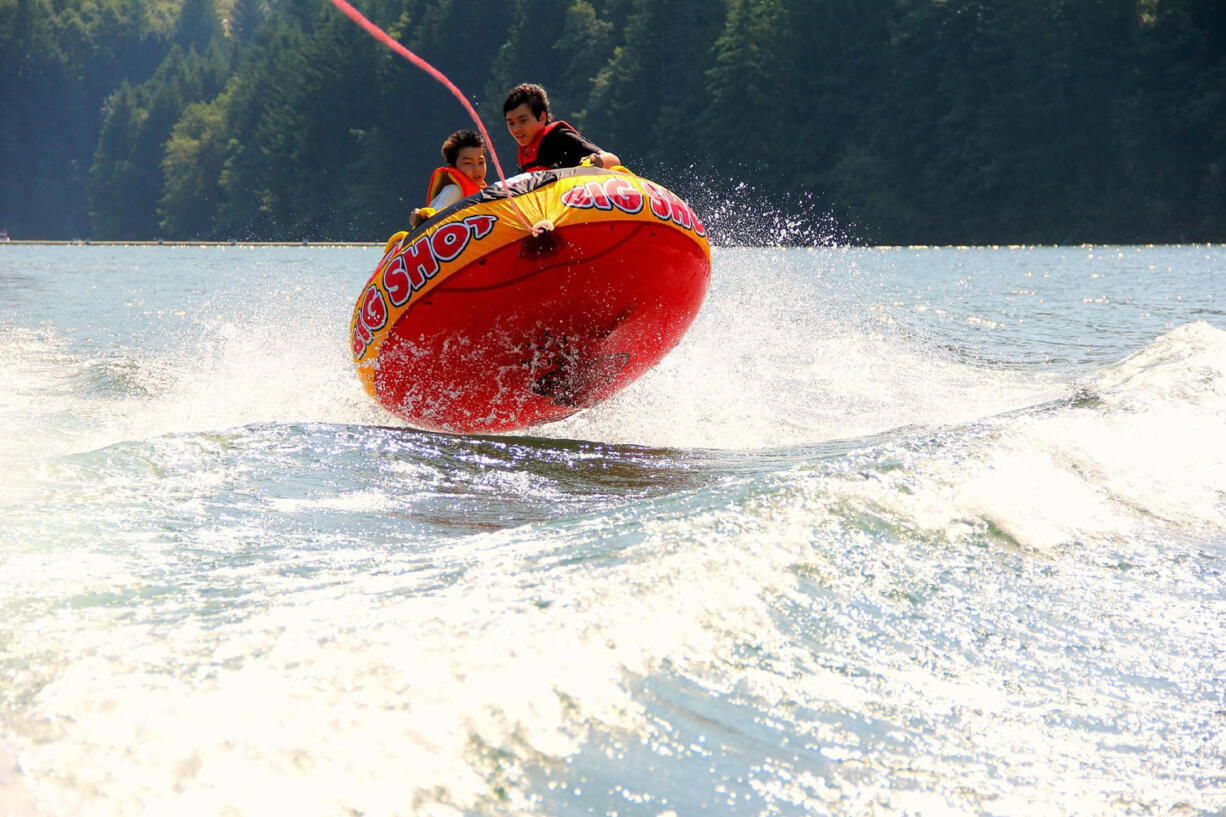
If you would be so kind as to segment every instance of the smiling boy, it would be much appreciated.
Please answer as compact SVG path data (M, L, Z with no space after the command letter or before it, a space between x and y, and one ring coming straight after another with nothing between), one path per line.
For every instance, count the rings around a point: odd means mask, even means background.
M448 137L440 150L446 164L434 171L429 182L426 207L414 210L410 217L410 226L414 228L428 217L465 197L479 191L485 186L486 172L486 162L485 143L481 136L472 130L459 130Z
M609 168L622 164L615 154L604 151L584 138L566 122L552 119L547 93L542 86L526 83L518 86L509 93L504 103L504 113L508 130L519 146L517 155L521 172L577 166L586 158L591 158L593 166Z

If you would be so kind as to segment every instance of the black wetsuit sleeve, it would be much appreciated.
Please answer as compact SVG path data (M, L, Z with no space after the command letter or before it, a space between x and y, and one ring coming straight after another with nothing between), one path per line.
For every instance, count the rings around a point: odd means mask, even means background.
M537 157L538 163L552 169L578 166L582 159L594 153L598 153L602 150L568 126L562 125L549 132L542 140Z

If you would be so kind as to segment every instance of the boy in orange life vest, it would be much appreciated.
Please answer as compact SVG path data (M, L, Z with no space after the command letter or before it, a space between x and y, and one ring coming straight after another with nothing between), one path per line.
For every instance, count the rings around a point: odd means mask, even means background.
M478 192L485 187L486 167L485 145L481 136L472 130L465 129L454 132L442 145L441 152L446 164L433 172L429 183L426 208L415 209L410 216L410 227L414 228L434 213L474 193Z
M509 131L518 144L518 161L521 172L577 166L586 158L590 157L594 166L610 168L620 164L618 157L601 149L584 138L566 122L552 119L546 90L537 84L522 84L511 90L504 103L504 113Z

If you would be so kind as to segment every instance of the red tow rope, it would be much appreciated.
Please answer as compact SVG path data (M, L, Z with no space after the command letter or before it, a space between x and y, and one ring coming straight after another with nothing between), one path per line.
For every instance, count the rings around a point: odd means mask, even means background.
M441 72L398 42L364 16L345 0L331 0L332 4L376 39L444 85L462 104L479 129L492 158L499 177L502 181L514 210L530 233L535 235L540 231L533 227L520 209L511 193L490 137L482 121L471 104L461 91Z

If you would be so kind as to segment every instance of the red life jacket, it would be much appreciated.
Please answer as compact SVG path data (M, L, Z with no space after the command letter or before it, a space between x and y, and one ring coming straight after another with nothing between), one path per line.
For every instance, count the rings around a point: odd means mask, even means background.
M550 169L546 165L540 164L537 160L538 151L545 136L554 129L560 126L570 127L567 123L561 120L556 120L547 124L539 130L528 145L518 147L517 154L518 163L522 172Z
M461 199L480 191L482 186L454 167L444 166L436 169L431 175L426 200L427 206L443 188L450 184L455 184L459 186L461 191Z

